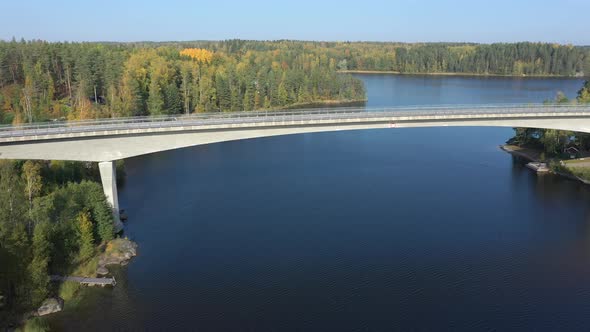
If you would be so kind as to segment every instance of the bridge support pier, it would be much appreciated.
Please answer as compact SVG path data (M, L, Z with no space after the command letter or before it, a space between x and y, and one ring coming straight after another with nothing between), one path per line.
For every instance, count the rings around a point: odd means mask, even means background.
M115 232L119 232L123 230L123 225L120 219L120 215L119 208L117 188L116 169L115 162L111 161L107 162L99 162L99 167L103 190L108 202L112 208L114 225L115 227Z

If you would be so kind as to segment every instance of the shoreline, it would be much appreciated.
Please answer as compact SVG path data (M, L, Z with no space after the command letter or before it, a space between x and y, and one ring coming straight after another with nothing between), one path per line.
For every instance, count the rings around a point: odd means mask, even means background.
M326 100L313 101L306 103L297 103L286 107L281 109L291 109L305 107L310 107L312 108L320 106L333 106L352 105L365 103L369 100L365 98L366 99L357 99L335 100L336 99Z
M490 73L486 74L478 73L445 72L410 73L395 71L362 70L339 70L338 73L349 74L366 74L377 75L381 74L388 75L420 76L454 76L459 77L463 76L468 77L500 77L523 78L558 78L579 79L583 79L588 76L575 77L577 76L557 75L529 75L523 74L519 75L513 74L494 74Z
M61 301L61 305L59 309L48 313L40 314L38 309L24 313L20 319L17 319L19 327L24 329L32 320L37 320L46 321L51 319L49 316L64 310L70 310L76 307L85 296L83 288L91 288L97 286L106 287L115 287L117 281L106 266L126 266L137 254L138 244L130 240L126 237L120 237L112 240L105 244L101 245L95 255L87 261L74 268L74 273L77 276L62 276L56 275L50 276L53 290L45 301L53 299Z
M524 159L530 162L540 162L540 158L534 154L539 154L540 156L540 153L530 149L527 149L512 145L508 144L504 144L499 146L501 150L502 150L510 154Z
M522 148L514 145L504 144L505 145L500 145L500 149L510 154L524 159L530 162L543 163L538 156L540 156L541 152L532 149ZM590 186L590 181L584 179L577 176L573 174L570 174L553 169L549 168L548 173L559 176L585 184ZM563 164L561 160L559 162Z
M369 100L367 99L353 99L349 100L322 100L303 103L296 103L285 107L268 109L268 111L289 109L290 110L301 108L305 108L330 107L346 106L348 105L352 106L361 105ZM263 111L267 109L261 109L256 111Z

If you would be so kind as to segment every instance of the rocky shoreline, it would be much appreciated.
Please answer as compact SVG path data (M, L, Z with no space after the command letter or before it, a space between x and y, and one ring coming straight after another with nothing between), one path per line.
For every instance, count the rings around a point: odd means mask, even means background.
M138 244L126 238L117 238L106 244L103 248L104 251L98 256L98 264L94 275L84 277L106 276L110 273L107 267L115 265L124 266L128 264L131 259L137 255ZM64 307L64 299L56 295L46 299L38 309L26 315L24 321L32 317L38 317L47 315L61 311Z
M125 238L119 238L109 242L106 246L105 250L99 257L96 274L102 276L109 274L108 265L119 265L124 266L128 264L131 259L137 255L138 244Z

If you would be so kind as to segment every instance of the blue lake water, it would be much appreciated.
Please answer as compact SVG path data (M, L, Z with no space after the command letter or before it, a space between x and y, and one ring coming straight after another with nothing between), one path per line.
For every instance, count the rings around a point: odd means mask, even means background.
M125 234L140 244L140 255L127 266L114 271L119 284L113 289L87 289L81 305L52 316L51 323L55 329L74 331L111 330L286 331L373 331L500 330L571 331L588 330L590 323L590 188L552 175L538 177L497 147L513 135L510 128L416 128L305 134L213 144L127 159L127 179L119 198L129 217ZM358 75L367 85L369 107L424 104L541 102L562 91L572 98L582 84L582 80L372 75Z

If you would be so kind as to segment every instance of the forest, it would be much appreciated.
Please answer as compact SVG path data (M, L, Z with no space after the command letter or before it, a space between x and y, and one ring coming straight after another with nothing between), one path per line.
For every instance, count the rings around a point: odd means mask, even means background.
M348 75L337 73L334 60L324 55L307 52L304 48L278 47L259 50L249 47L234 47L232 42L175 44L65 43L49 43L41 41L0 42L0 122L13 124L60 119L76 119L173 114L200 112L246 111L290 107L312 103L361 101L365 99L365 90L361 81Z
M410 74L444 73L465 74L523 76L590 76L590 47L530 42L485 44L465 43L405 43L383 42L315 42L282 40L273 42L255 41L229 40L221 42L200 42L200 47L229 51L244 50L269 51L287 49L300 49L307 53L327 57L329 64L341 71L387 71ZM186 43L182 46L190 47L191 43Z
M332 45L330 54L333 54L342 70L390 71L402 73L449 73L487 75L529 76L581 76L590 74L590 53L588 49L576 46L541 43L522 42L520 43L467 44L432 43L420 44L362 43L341 44Z
M54 161L12 161L2 160L0 166L0 328L7 321L18 321L20 314L33 310L53 291L49 278L50 274L66 275L83 272L79 269L92 262L99 251L99 247L115 237L111 209L106 200L99 179L99 172L96 163L89 163ZM122 164L118 164L120 171L124 174Z
M348 71L387 71L403 73L447 73L489 75L581 76L590 74L590 49L577 46L527 42L504 44L434 43L405 44L401 43L275 41L248 41L244 40L144 43L51 43L43 41L0 41L0 123L14 124L64 119L80 119L208 112L267 110L291 107L303 107L310 104L361 101L366 99L362 81L342 73Z

